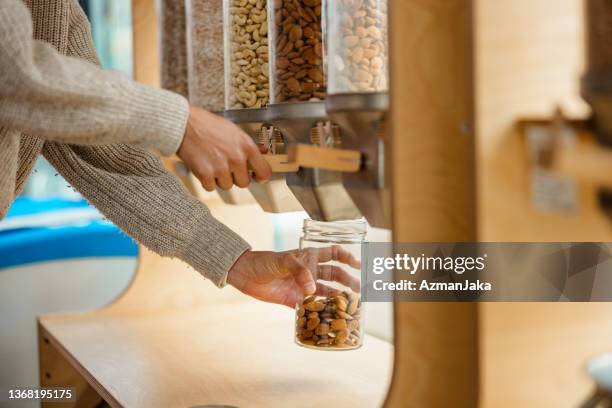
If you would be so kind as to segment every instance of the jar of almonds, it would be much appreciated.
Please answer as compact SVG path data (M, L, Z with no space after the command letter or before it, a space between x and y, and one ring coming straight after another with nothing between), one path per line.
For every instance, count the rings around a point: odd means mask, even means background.
M325 98L326 90L324 69L323 30L323 23L322 0L270 0L268 8L270 16L271 77L272 81L271 103L318 101Z
M335 0L327 2L328 66L328 93L332 94L343 93L387 92L388 88L388 57L387 0Z
M306 297L299 295L296 307L295 330L295 340L299 345L311 348L331 350L347 350L359 348L363 340L363 324L364 312L360 294L361 285L360 262L361 245L365 239L367 225L364 219L346 221L326 222L316 221L308 219L304 221L304 234L300 241L300 249L317 248L316 256L307 258L309 263L308 267L313 274L317 285L317 293Z
M225 54L225 109L261 108L267 106L269 101L269 65L267 0L224 0Z

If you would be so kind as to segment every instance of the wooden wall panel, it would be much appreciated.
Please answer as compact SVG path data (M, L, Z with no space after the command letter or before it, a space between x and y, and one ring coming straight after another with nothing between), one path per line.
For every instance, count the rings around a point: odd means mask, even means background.
M583 117L590 111L579 96L579 82L583 66L583 13L581 0L478 0L476 10L476 64L478 212L479 238L484 241L612 241L612 229L609 220L597 209L595 191L591 185L580 185L577 211L570 213L549 213L536 210L532 204L529 191L529 168L524 146L514 127L515 120L527 116L550 116L558 105L570 116ZM591 356L612 347L612 305L589 303L578 304L536 303L492 303L480 305L480 342L481 406L486 408L525 407L574 407L591 391L591 384L584 372L584 363Z
M612 238L612 231L603 217L595 211L592 193L582 190L580 211L571 214L547 213L536 210L529 199L529 169L524 147L514 127L515 122L522 117L551 116L558 105L570 116L585 117L589 109L579 96L579 80L582 73L583 57L582 0L502 0L496 1L480 0L476 9L476 97L477 104L479 237L487 241L510 241L603 240Z
M134 78L138 81L150 85L159 86L160 80L160 71L158 41L157 18L155 4L155 0L132 0L133 47L134 63Z

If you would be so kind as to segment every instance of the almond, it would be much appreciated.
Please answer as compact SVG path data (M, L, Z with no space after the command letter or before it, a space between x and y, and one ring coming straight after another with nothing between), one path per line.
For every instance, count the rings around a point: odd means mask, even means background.
M346 311L347 309L348 304L347 300L343 297L337 297L335 301L336 303L337 309L340 311Z
M316 343L318 345L328 345L330 342L328 338L321 338L323 339L319 339Z
M331 329L335 331L347 329L347 321L344 319L336 319L331 322Z
M349 314L340 310L339 309L336 313L338 317L342 318L343 319L350 320L354 319L352 318L354 317Z
M323 83L324 79L322 72L318 69L317 68L313 68L308 71L308 77L314 81L318 83Z
M329 331L330 327L327 323L321 323L316 327L315 332L318 335L327 335Z
M335 340L334 344L335 342L336 345L340 345L344 343L348 339L349 335L349 331L347 330L342 330L338 332L337 332Z
M306 328L308 329L306 330L313 330L320 324L320 320L317 316L316 318L308 319Z
M317 296L315 295L310 295L303 300L303 304L309 303L316 300L317 298Z
M355 35L351 35L344 37L344 40L345 46L350 48L356 46L359 41L359 37L358 37Z
M309 311L313 311L317 312L321 311L325 308L325 304L323 302L319 301L312 301L304 304L304 308Z
M359 300L355 299L351 301L346 311L351 315L354 315L356 312L358 308L358 306Z
M294 43L302 38L302 33L303 35L302 28L298 25L294 25L289 32L288 37L289 35L289 40Z

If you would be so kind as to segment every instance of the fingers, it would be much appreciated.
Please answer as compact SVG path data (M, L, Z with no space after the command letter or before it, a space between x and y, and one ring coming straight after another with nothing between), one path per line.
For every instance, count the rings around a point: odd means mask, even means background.
M348 287L357 292L360 291L360 280L358 277L351 274L345 270L339 267L331 265L320 265L318 269L318 273L317 277L320 279L331 282L336 282Z
M317 282L316 285L317 289L316 290L316 294L320 296L328 297L332 293L337 291L337 289L335 289L329 286L319 282Z
M285 297L279 303L288 307L292 309L295 308L295 307L298 302L298 297L296 291L292 290L288 291Z
M211 167L203 164L198 167L198 168L193 170L193 173L200 182L202 186L205 190L210 192L215 190L215 179L213 171Z
M234 163L232 166L232 171L233 181L235 185L241 188L245 188L248 187L250 180L245 160L244 162L238 163Z
M291 255L291 256L285 258L287 263L286 266L288 270L294 279L297 285L305 295L309 295L315 293L316 289L316 285L312 274L310 270L301 262L295 257Z
M221 166L215 171L215 176L216 182L219 187L224 190L229 190L233 185L233 180L232 175L230 171L227 167Z
M258 149L253 143L252 147L247 147L247 158L250 165L255 175L256 182L262 182L267 180L271 178L272 172L270 166Z
M346 264L356 269L361 269L361 263L358 259L354 257L352 253L338 245L334 245L332 246L318 249L318 261L322 263L332 261L336 261L341 263Z
M211 192L215 190L215 181L214 177L210 176L211 177L201 178L200 179L201 184L205 190Z

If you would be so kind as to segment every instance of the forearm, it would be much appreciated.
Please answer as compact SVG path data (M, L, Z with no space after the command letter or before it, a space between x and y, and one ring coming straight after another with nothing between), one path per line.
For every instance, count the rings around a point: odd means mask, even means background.
M161 255L181 258L220 287L224 285L228 271L241 254L249 248L248 244L228 228L213 217L205 206L189 194L175 178L165 170L157 157L141 149L123 145L101 146L72 146L47 142L42 153L66 179L108 218L134 239Z
M73 144L94 145L117 143L125 143L156 150L166 155L174 154L181 143L188 115L188 102L180 95L136 83L115 72L104 71L94 64L81 59L62 55L47 43L32 39L32 24L28 9L18 0L1 0L0 5L0 125L49 140Z

